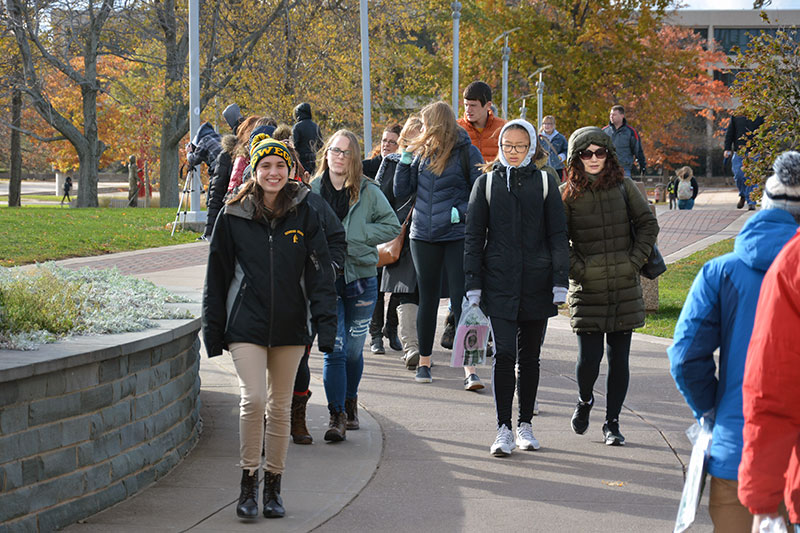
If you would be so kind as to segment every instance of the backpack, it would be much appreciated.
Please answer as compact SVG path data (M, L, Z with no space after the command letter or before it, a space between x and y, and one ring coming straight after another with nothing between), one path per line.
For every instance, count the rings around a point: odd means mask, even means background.
M679 200L687 200L692 198L693 190L690 180L680 180L678 184L677 191L677 196Z
M491 189L493 177L493 171L487 173L485 196L488 206L492 205L491 204L491 195L492 197ZM543 200L546 199L549 191L549 182L547 174L544 170L540 170L542 178L543 190Z

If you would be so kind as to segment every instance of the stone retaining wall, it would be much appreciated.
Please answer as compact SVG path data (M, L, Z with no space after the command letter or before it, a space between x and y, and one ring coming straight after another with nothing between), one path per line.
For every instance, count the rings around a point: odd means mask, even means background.
M160 321L161 327L140 333L81 338L45 346L34 352L0 351L0 531L50 531L78 521L130 496L166 474L190 451L197 441L201 427L199 416L199 319Z

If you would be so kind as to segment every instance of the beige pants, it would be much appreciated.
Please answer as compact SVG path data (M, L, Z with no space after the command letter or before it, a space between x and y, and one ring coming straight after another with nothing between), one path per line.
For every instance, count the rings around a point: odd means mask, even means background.
M230 349L240 384L240 414L239 421L240 443L240 467L255 472L261 465L262 439L266 438L266 471L283 474L290 435L290 419L291 401L297 369L304 352L304 346L293 346L267 347L246 343L231 343ZM266 432L264 426L265 404L267 417Z
M738 481L719 478L710 476L709 513L713 523L715 533L750 533L753 517L749 510L739 502L737 493Z

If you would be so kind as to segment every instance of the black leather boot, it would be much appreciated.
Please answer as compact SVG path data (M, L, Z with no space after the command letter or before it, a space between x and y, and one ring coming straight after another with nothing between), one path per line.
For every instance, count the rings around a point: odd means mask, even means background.
M280 493L281 487L281 474L276 474L265 470L264 475L263 511L264 518L281 518L285 516L285 511Z
M345 398L346 426L346 430L359 430L359 424L357 405L357 397L350 399Z
M449 350L453 348L454 339L456 330L455 316L451 310L448 315L446 319L445 326L443 333L440 340L440 345L445 348Z
M236 513L239 518L248 519L253 519L258 517L258 506L257 502L258 492L258 473L256 470L251 476L246 468L242 473L242 478L240 486L240 495L236 509Z

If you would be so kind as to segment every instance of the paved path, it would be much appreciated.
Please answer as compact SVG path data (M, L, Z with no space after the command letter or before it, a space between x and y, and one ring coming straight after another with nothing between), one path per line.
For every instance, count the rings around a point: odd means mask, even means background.
M536 452L517 452L505 459L492 458L487 451L494 437L494 408L490 389L478 394L463 391L461 370L447 367L447 352L434 350L433 384L417 384L399 361L399 353L376 356L365 350L365 368L359 395L362 430L348 433L347 442L331 445L322 442L327 416L321 381L322 355L314 351L311 359L313 395L309 404L309 424L316 442L311 446L290 446L283 493L289 515L284 519L245 524L234 519L234 503L238 494L238 388L231 362L226 356L201 361L203 434L197 447L170 475L131 499L66 529L70 531L277 531L474 531L482 530L567 531L669 531L673 525L690 449L683 432L692 422L691 414L670 379L665 351L670 341L634 333L631 361L631 385L620 422L628 444L615 449L602 445L600 429L605 401L602 374L595 390L597 401L588 433L577 437L568 425L577 395L574 372L577 343L565 317L551 319L541 362L540 414L532 423L543 448ZM202 242L153 250L63 261L64 266L106 268L112 265L200 301L207 244ZM662 246L674 261L687 248L732 234L748 214L709 200L691 212L659 213ZM711 531L704 501L694 531ZM488 385L491 368L481 367L478 374ZM442 304L439 323L447 310Z

